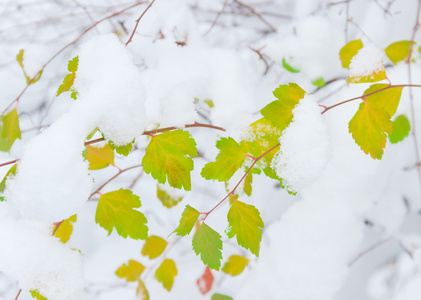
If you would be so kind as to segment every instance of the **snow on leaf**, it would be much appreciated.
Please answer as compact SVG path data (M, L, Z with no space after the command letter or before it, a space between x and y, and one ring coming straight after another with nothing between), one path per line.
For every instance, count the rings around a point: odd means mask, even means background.
M134 139L132 142L122 146L115 146L113 142L111 141L108 143L111 148L111 149L115 150L118 154L126 156L130 153L133 147L133 143L136 141Z
M59 238L62 243L66 243L69 240L73 230L73 226L72 223L76 222L77 218L76 214L67 219L63 220L59 226L57 230L56 229L58 225L59 224L54 225L53 228L54 236Z
M352 59L349 67L350 71L348 76L347 83L356 83L371 82L375 82L383 80L387 78L382 58L383 54L382 50L370 44L365 46L361 49L358 52Z
M4 116L0 117L0 151L8 152L11 148L16 139L21 139L21 132L19 124L19 119L16 108L15 108Z
M209 267L207 266L206 266L205 270L201 277L198 279L197 279L196 283L202 295L204 295L210 291L212 287L214 281L214 277Z
M211 298L211 300L233 300L233 298L226 295L221 294L217 293L214 293Z
M224 265L222 269L223 272L229 274L233 276L236 276L242 273L245 267L248 265L249 261L248 259L242 256L236 255L232 255Z
M226 138L222 137L218 142L217 140L216 146L220 151L216 158L215 162L207 163L204 167L201 172L202 177L209 180L212 179L220 181L226 181L230 179L234 174L241 166L246 158L246 153L241 145L237 143L232 137Z
M186 205L185 209L183 212L178 226L173 232L180 236L184 236L189 234L193 228L200 214L197 210L192 207L188 205Z
M91 170L95 170L102 169L110 165L114 165L114 152L112 148L107 144L106 144L102 147L98 147L87 145L86 146L86 150L87 150L85 158L88 160L89 164L89 169Z
M222 256L222 242L220 234L214 230L204 223L199 227L193 239L192 243L193 249L196 255L200 255L202 262L210 268L218 271L220 269Z
M1 196L6 187L6 182L8 178L15 175L16 173L17 168L17 164L14 164L8 171L3 179L0 183L0 201L5 201L5 198L2 196Z
M165 249L168 243L167 241L160 237L153 235L148 237L142 249L141 254L145 256L147 256L151 259L153 259L161 255Z
M166 290L170 291L173 285L175 276L177 275L177 270L175 262L171 259L165 259L158 268L155 273L155 276L158 281L161 282Z
M254 206L246 204L240 201L236 200L231 206L227 216L228 221L230 229L227 233L228 238L233 238L236 234L237 238L237 243L241 246L247 249L252 253L258 257L259 253L260 244L262 236L262 232L261 228L264 228L264 224L260 216L259 212Z
M391 118L395 113L399 104L403 87L392 87L394 88L389 88L369 96L367 96L367 101L371 104L375 105L383 109L388 113ZM369 94L382 89L386 88L390 85L386 84L372 84L363 94Z
M114 227L119 235L125 238L128 236L134 239L146 239L148 235L148 227L145 225L147 221L144 214L134 209L140 207L141 203L138 196L134 195L130 190L122 189L104 194L103 193L99 199L95 218L95 222L97 223L111 234Z
M157 185L157 197L165 207L170 208L174 207L175 206L181 201L182 201L183 197L178 197L170 194L158 184Z
M342 63L342 67L350 69L349 68L350 62L351 64L351 59L357 54L359 49L363 48L363 44L360 38L359 40L354 40L349 42L343 47L342 48L339 53L340 59Z
M385 52L388 58L395 64L399 62L407 59L411 45L411 41L403 40L405 41L401 41L395 42L389 45L385 50ZM413 42L413 46L415 49L416 44L417 43Z
M76 91L72 89L78 66L79 59L78 55L68 62L68 70L71 74L67 74L63 80L63 82L59 87L57 91L56 97L57 97L62 93L68 91L72 91L72 93L71 97L75 100L76 100Z
M370 155L373 159L381 159L383 154L383 150L386 144L386 133L392 133L392 122L390 121L390 117L387 111L376 105L368 101L364 101L360 105L358 110L349 123L349 131L356 142L365 153Z
M297 84L293 83L289 83L288 85L281 85L276 89L274 90L273 95L279 99L270 103L261 110L261 114L267 119L282 132L289 124L292 121L293 117L292 111L301 98L303 98L306 92L300 88Z
M193 169L193 160L190 158L197 156L196 143L189 133L180 129L180 130L169 131L158 135L153 136L146 150L145 156L143 158L142 162L144 170L147 174L151 174L154 179L158 180L159 183L163 184L168 180L169 185L179 189L183 188L188 191L191 190L191 177L190 173Z
M141 279L137 279L138 285L136 289L136 296L141 300L149 300L149 294L144 283Z
M392 129L392 133L388 135L389 139L392 144L395 144L401 141L406 137L409 135L411 128L410 123L408 119L405 115L400 115L396 117L396 118L393 122Z
M131 282L139 280L141 275L145 269L145 266L144 266L140 263L134 260L129 260L127 264L122 265L116 270L115 274L119 277L124 279L129 282Z
M31 290L29 291L32 297L38 300L47 300L47 298L46 298L40 294L38 290Z
M298 73L301 71L298 69L293 67L287 62L285 58L283 58L282 61L282 66L288 71L292 73Z

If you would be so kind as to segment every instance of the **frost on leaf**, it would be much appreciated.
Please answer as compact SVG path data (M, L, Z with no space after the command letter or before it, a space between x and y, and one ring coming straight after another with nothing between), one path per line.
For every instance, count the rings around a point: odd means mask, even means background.
M155 276L158 281L161 282L166 290L170 291L173 285L175 276L177 275L177 268L175 262L171 259L165 259L158 268L155 273Z
M15 108L4 116L0 116L0 151L8 152L11 148L16 139L21 139L21 132L19 124L19 119L16 108Z
M141 253L143 256L147 256L151 259L157 258L159 256L163 253L168 243L167 241L162 238L158 236L153 235L153 236L148 237L142 249Z
M259 255L260 244L262 237L262 232L261 228L264 228L264 224L259 212L254 206L246 204L240 201L236 200L231 206L227 216L228 221L230 228L226 235L230 238L237 236L237 243L241 246L247 249L252 253L258 257Z
M142 264L134 260L129 260L127 264L124 264L119 267L115 273L118 277L122 278L129 282L133 282L134 281L139 280L140 276L143 272L145 268Z
M53 228L54 236L59 238L62 243L66 243L69 240L73 230L73 225L72 223L76 222L78 216L74 215L64 220L59 224L54 225ZM58 228L56 227L59 226Z
M204 222L199 228L194 237L192 243L193 249L196 255L200 255L202 262L210 268L218 271L221 267L222 251L222 243L221 236L215 231L207 225Z
M110 165L114 165L114 152L112 148L107 144L106 144L102 147L98 147L87 145L86 146L86 153L85 158L88 160L89 164L89 169L92 170L96 170L104 168Z
M224 265L222 269L223 272L229 274L233 276L236 276L242 273L245 267L248 265L249 261L248 259L242 256L238 255L232 255Z
M349 66L353 57L357 54L360 49L363 48L363 44L360 38L359 40L354 40L349 42L340 50L339 54L343 69L344 68L348 68L349 70Z
M377 82L387 78L382 58L383 54L382 50L372 45L367 45L358 51L358 52L352 59L349 67L350 71L348 76L347 83Z
M174 130L153 136L146 150L146 152L142 162L144 170L147 174L151 174L154 179L158 180L159 183L163 184L168 180L169 185L175 188L189 190L191 190L191 177L190 173L193 169L193 160L190 158L197 156L196 142L194 140L188 132L181 130Z
M410 123L408 119L405 115L400 115L396 117L396 118L393 122L392 129L392 133L388 135L389 139L392 144L395 144L401 141L406 137L409 135L411 128Z
M116 191L102 194L99 200L96 212L95 221L97 223L111 234L114 227L119 235L125 238L128 236L134 239L146 239L148 235L148 229L146 225L147 221L144 214L134 209L142 206L138 196L134 195L130 190L121 189Z
M246 153L241 145L236 142L233 138L229 137L230 138L222 138L216 143L216 147L220 150L215 162L207 163L204 167L201 172L202 177L206 179L215 179L219 181L226 181L230 179L234 174L241 166L246 158Z
M395 42L389 45L385 50L385 52L388 58L395 64L402 61L406 60L408 57L411 46L411 41L398 41L400 42ZM413 42L412 49L416 48L416 44L417 43Z
M184 236L189 234L193 228L200 214L197 210L192 207L188 205L186 205L185 209L183 212L178 226L173 232L180 236Z
M274 96L279 99L270 103L261 110L261 114L267 119L282 132L289 124L292 120L293 116L292 112L295 106L298 104L299 100L303 98L306 92L300 88L297 84L293 83L289 83L288 85L282 85L277 88L273 93Z

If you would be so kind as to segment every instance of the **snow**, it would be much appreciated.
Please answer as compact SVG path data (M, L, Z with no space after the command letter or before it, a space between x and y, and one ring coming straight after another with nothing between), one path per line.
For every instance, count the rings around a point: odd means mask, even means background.
M272 167L276 172L279 177L285 180L286 188L291 191L299 191L305 186L313 182L320 176L324 169L329 158L329 140L325 124L321 114L321 109L315 101L314 97L310 96L305 96L296 106L293 111L293 120L283 132L279 141L281 145L279 151L272 162Z
M365 44L352 59L349 67L350 71L349 76L350 78L359 77L364 77L372 75L373 73L377 73L384 70L383 61L383 51L377 47L371 44Z

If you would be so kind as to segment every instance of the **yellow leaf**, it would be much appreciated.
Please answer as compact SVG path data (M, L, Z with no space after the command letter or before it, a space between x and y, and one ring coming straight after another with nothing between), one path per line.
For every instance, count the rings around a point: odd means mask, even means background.
M127 265L125 264L121 265L117 270L115 273L118 277L125 279L129 282L139 280L140 276L143 272L145 268L142 264L134 260L129 260Z
M177 270L175 262L171 259L165 259L155 272L155 276L157 280L163 284L164 288L170 291L173 285L175 276L177 275Z
M229 274L233 276L236 276L242 273L245 267L248 265L249 261L248 259L242 256L236 255L232 255L224 265L222 269L223 272Z
M367 101L371 104L375 105L384 109L389 115L391 118L395 114L400 100L403 87L398 87L386 88L390 85L386 84L372 84L364 93L364 95L369 94L382 89L386 89L376 93L370 96L367 96Z
M71 235L73 230L73 226L72 223L76 222L77 218L76 214L75 214L62 222L56 231L57 225L54 225L53 229L53 233L55 230L54 236L59 238L62 243L66 243L69 239Z
M360 38L359 40L354 40L349 42L340 50L339 54L343 69L344 68L349 68L350 63L352 58L357 54L359 49L363 48L363 44Z
M160 237L154 235L149 237L148 237L141 251L142 255L147 256L151 259L155 258L162 254L166 247L168 243L168 242Z
M107 144L106 144L102 147L96 147L88 145L86 145L86 150L87 150L85 158L88 160L89 164L89 169L92 170L96 170L104 168L110 165L114 165L114 152L112 148Z
M399 62L407 59L411 45L411 41L400 41L390 44L385 50L385 52L389 59L395 64ZM417 43L413 42L413 46L411 47L415 48Z
M140 279L138 281L138 285L136 289L136 295L138 298L136 299L143 300L149 300L149 294L145 286L144 282Z

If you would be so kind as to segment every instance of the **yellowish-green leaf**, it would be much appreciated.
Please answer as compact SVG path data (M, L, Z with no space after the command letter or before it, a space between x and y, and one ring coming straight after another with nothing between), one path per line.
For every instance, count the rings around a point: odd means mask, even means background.
M19 124L19 119L16 107L14 109L4 116L0 118L0 151L8 152L11 148L16 139L21 139L21 132Z
M215 162L207 163L204 167L201 172L202 177L208 179L215 179L219 181L226 181L230 179L234 174L241 166L246 158L246 153L241 145L240 145L233 139L231 137L227 138L222 137L216 144L216 146L220 151Z
M17 164L14 164L8 171L3 179L0 183L0 201L5 201L4 197L2 196L1 196L4 191L6 187L6 182L9 177L13 177L16 173L17 168Z
M138 279L138 285L136 289L136 293L137 299L142 300L149 300L149 294L144 283L141 279Z
M38 290L31 290L29 291L32 297L38 300L47 300L47 298L46 298L40 294Z
M118 277L122 278L129 282L131 282L139 280L141 275L145 269L145 267L140 263L134 260L129 260L127 264L124 264L119 267L115 273Z
M146 239L148 236L148 229L146 225L147 221L143 213L134 209L141 206L141 203L138 197L129 190L123 189L103 194L100 196L95 217L95 222L108 231L109 235L115 229L119 235L125 238L128 236L134 239Z
M348 68L349 70L349 66L353 57L357 54L360 49L363 48L363 44L360 38L359 40L354 40L349 42L340 50L339 54L343 69L344 68Z
M317 78L313 80L312 79L312 84L317 87L321 88L321 87L325 86L326 82L325 84L325 81L323 77L319 77Z
M236 255L232 255L224 265L222 269L223 272L229 274L233 276L236 276L242 273L245 267L248 265L249 261L248 259L242 256Z
M154 235L149 237L148 237L142 249L141 254L145 256L147 256L151 259L153 259L161 255L164 251L168 243L167 241L160 237Z
M250 173L246 176L245 180L244 187L243 189L245 193L247 196L251 196L252 190L252 174Z
M183 197L175 197L169 194L163 189L161 188L159 184L157 186L157 196L158 198L165 207L170 208L174 207L176 205L181 201L182 201Z
M211 296L211 300L234 300L233 298L226 295L221 294L217 293L215 293Z
M282 61L282 66L288 71L292 73L296 73L300 72L300 70L292 66L291 65L291 64L287 62L285 58L283 58Z
M190 173L193 169L193 160L190 158L197 156L196 143L189 133L180 129L181 130L168 131L158 135L153 136L146 150L145 156L143 158L142 162L144 170L147 174L151 174L154 179L158 180L159 183L163 184L168 180L169 185L175 188L189 190L191 190L191 177Z
M403 87L386 88L390 85L386 84L372 84L363 94L366 95L377 91L383 89L385 89L372 95L366 97L368 102L372 105L375 105L383 109L388 113L391 118L395 113L399 104Z
M65 243L69 240L73 230L73 223L77 221L77 218L76 214L67 219L63 220L59 226L57 230L56 229L58 225L59 224L54 225L53 228L54 236L59 238L62 243Z
M155 273L155 276L158 281L161 282L166 290L170 291L173 285L175 276L177 275L177 270L175 262L171 259L165 259L158 268Z
M410 123L406 116L404 115L399 115L393 122L392 129L392 133L388 135L389 139L392 144L395 144L401 141L406 137L409 135L411 128Z
M390 134L392 131L392 123L390 120L390 116L387 111L375 104L372 104L368 101L364 101L360 105L358 110L349 123L349 131L356 142L365 153L370 155L373 159L381 159L383 154L383 150L386 144L386 133Z
M375 71L372 72L374 73L364 76L362 76L348 77L347 81L348 85L350 83L365 83L381 81L382 80L387 79L386 73L383 64L380 69Z
M23 72L27 85L31 80L31 79L27 74L24 68L23 61L24 49L21 49L18 53L16 57L16 59Z
M281 85L273 92L274 96L278 99L270 103L261 110L261 114L267 119L282 132L290 123L292 121L293 117L292 111L298 103L305 95L305 91L300 88L297 84L293 83L289 83L288 85Z
M193 239L192 244L194 252L198 255L200 254L202 262L210 268L215 270L219 270L221 266L222 252L222 243L221 236L215 231L204 223L199 227Z
M183 212L178 226L173 232L180 236L184 236L189 234L193 228L200 214L198 211L189 205L186 205L185 209Z
M95 133L99 131L98 127L97 127L92 131L90 132L86 139L87 141L88 139L88 141L92 139L95 134Z
M214 102L210 99L205 99L204 101L208 106L209 108L213 108L214 106Z
M89 169L92 170L96 170L104 168L110 165L114 165L114 152L112 148L107 144L106 144L102 147L98 147L87 145L86 146L86 150L87 150L85 158L88 160L89 164Z
M77 92L72 88L76 74L76 73L78 66L78 55L68 62L68 70L71 74L67 74L63 80L63 82L59 87L56 94L57 98L61 93L68 91L72 91L71 97L76 100Z
M237 243L241 246L247 249L252 253L258 257L259 255L260 244L262 236L262 232L261 228L264 228L264 224L259 212L254 206L246 204L240 201L236 200L231 206L227 216L228 220L229 226L226 232L228 237L232 238L237 235Z
M115 146L113 142L111 141L108 143L112 149L116 151L118 154L126 156L130 153L133 147L135 140L132 141L132 142L122 146Z
M395 42L389 45L385 50L385 52L389 59L395 64L396 64L407 59L411 46L411 41L406 40L404 41ZM413 46L411 47L415 48L417 43L413 42Z

